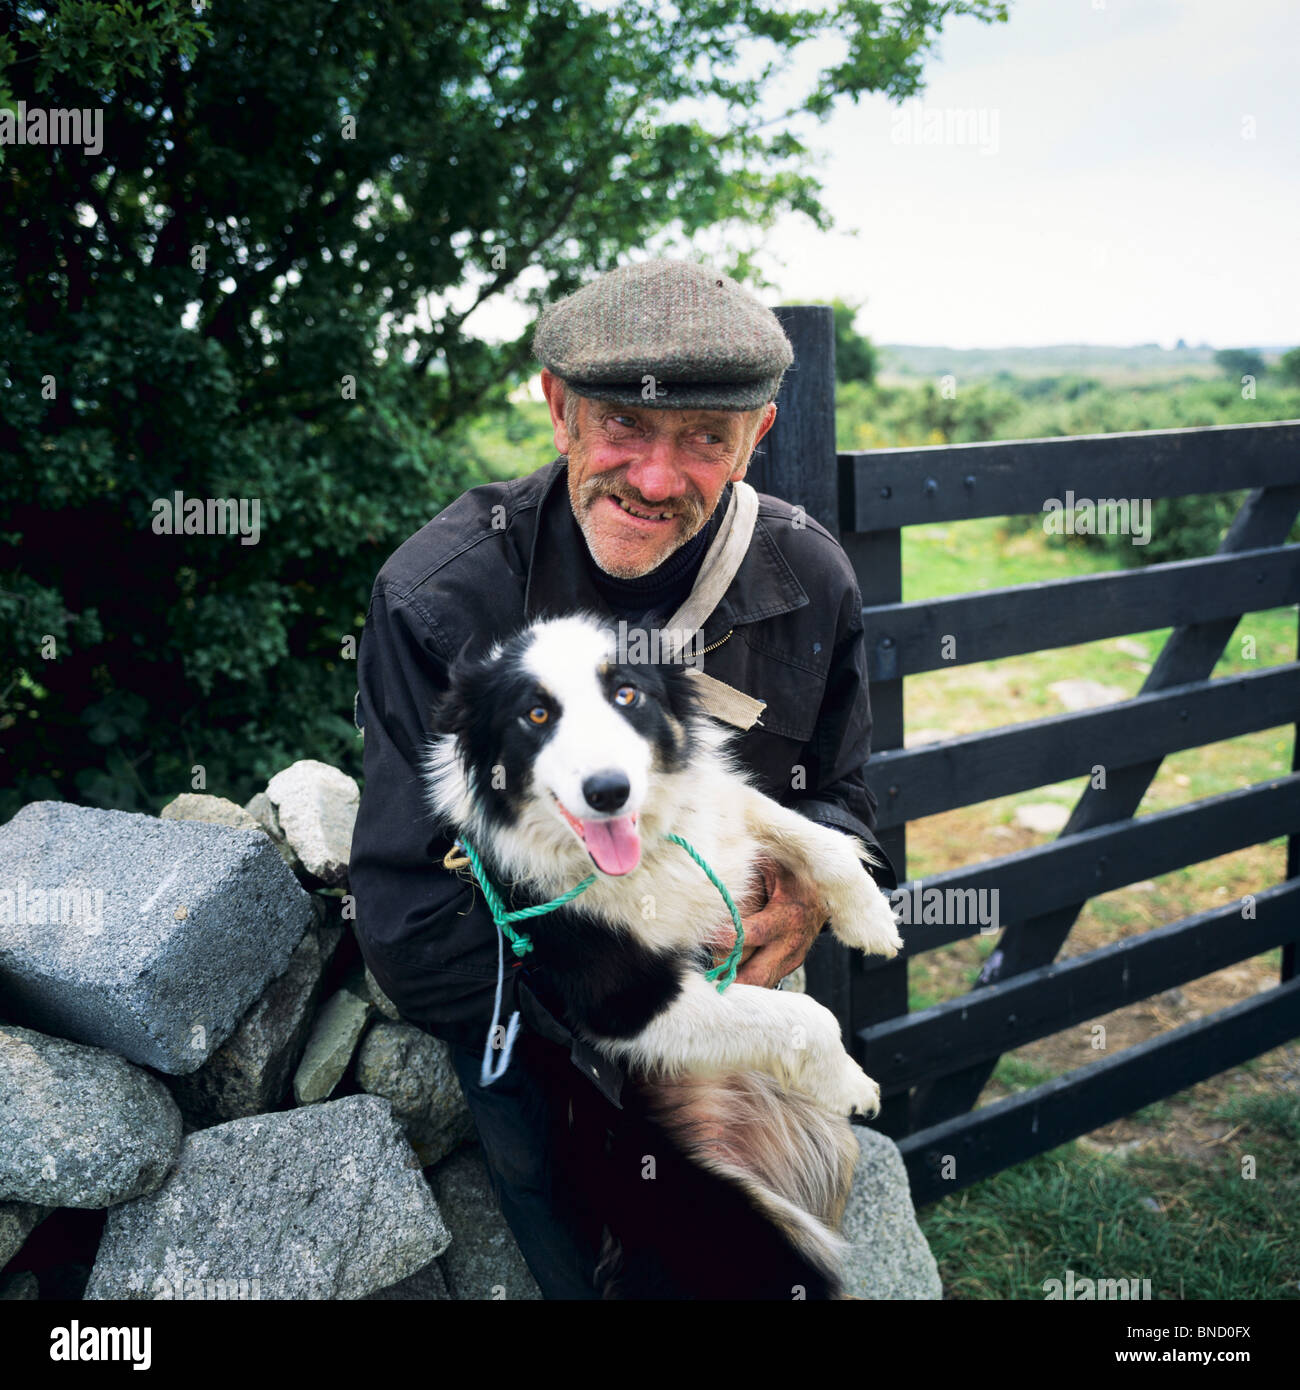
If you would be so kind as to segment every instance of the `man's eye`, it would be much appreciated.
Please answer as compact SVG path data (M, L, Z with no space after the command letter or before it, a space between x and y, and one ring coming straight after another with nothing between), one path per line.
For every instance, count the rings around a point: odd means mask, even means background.
M537 725L545 724L549 717L549 712L544 705L535 705L528 712L528 717L531 722Z
M625 685L618 688L614 695L615 704L625 707L629 707L637 703L639 699L639 693L636 688L629 685Z
M636 423L633 418L625 415L607 417L609 421L623 428L634 428Z

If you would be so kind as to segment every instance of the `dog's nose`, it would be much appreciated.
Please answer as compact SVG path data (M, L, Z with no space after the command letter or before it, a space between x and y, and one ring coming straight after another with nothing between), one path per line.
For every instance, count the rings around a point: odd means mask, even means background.
M618 771L604 771L592 775L585 779L582 785L583 795L589 805L595 810L601 812L615 811L625 803L630 792L630 784L625 774Z

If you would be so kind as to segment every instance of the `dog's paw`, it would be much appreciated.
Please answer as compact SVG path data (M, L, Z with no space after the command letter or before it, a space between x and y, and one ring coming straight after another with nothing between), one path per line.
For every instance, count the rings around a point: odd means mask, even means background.
M878 1084L864 1073L843 1046L838 1022L833 1014L808 996L793 995L791 1001L800 1000L801 1006L797 1045L782 1060L786 1065L786 1082L833 1112L843 1115L855 1113L872 1116L879 1111L880 1095Z
M869 1118L876 1115L880 1108L880 1092L878 1084L864 1072L846 1053L840 1060L840 1065L818 1077L813 1098L832 1112L842 1115L859 1114Z
M860 884L857 892L843 897L835 912L836 904L832 904L831 929L834 935L846 945L865 953L893 958L903 946L893 909L885 892L868 879L865 888Z

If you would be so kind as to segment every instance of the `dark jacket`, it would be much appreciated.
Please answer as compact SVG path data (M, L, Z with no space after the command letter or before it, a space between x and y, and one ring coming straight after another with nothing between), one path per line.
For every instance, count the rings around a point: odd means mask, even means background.
M429 711L457 654L468 641L502 636L539 617L585 608L608 613L591 583L569 500L564 457L524 478L475 487L447 507L395 552L376 579L359 652L357 722L364 732L364 788L352 844L350 881L362 954L379 984L405 1019L450 1042L481 1050L491 1022L497 967L496 931L480 892L440 865L450 841L433 821L421 784L421 751L433 733ZM854 833L875 846L875 799L863 781L871 730L860 594L846 553L824 528L779 499L763 494L750 550L703 633L705 671L766 703L760 724L738 737L735 750L766 793L816 821ZM522 988L508 949L503 1018L519 1007L527 1024L558 1041L572 1042L568 1030L535 1006L540 989ZM898 886L892 866L876 873L885 889ZM513 906L533 902L516 891Z

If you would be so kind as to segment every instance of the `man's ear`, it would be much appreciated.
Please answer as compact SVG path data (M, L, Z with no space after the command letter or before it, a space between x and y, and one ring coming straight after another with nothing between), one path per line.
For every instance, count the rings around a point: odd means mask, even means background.
M540 378L542 390L547 402L553 426L553 438L557 453L565 456L569 455L571 442L564 416L566 393L563 381L544 367Z
M730 481L739 481L745 477L755 449L758 443L772 427L776 417L776 406L774 402L770 402L764 408L753 439L741 462L731 474Z
M777 407L775 402L769 402L764 408L762 417L759 423L750 451L752 451L773 426L777 413Z

